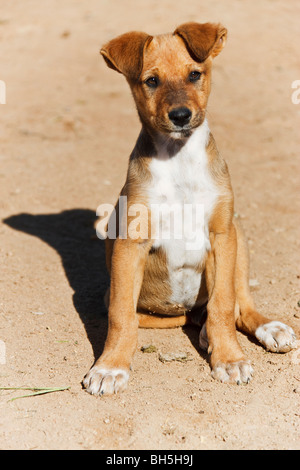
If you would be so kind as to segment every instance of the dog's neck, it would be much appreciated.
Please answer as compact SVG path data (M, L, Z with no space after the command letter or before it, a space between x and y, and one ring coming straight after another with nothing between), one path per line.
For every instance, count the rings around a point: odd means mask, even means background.
M134 152L136 156L157 158L161 160L167 160L176 156L180 152L185 150L187 151L191 150L192 151L197 148L199 150L207 146L210 132L206 118L201 125L195 129L188 135L182 137L178 132L178 137L171 134L168 135L157 132L152 132L143 126L135 148L136 152Z

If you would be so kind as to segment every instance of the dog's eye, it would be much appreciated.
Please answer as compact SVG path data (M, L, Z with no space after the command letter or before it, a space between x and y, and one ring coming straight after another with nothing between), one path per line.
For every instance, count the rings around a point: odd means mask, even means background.
M159 82L158 78L154 76L149 78L145 81L145 82L148 87L152 88L156 88L158 86Z
M199 80L201 76L201 73L197 71L192 71L189 75L189 81L191 82L195 82Z

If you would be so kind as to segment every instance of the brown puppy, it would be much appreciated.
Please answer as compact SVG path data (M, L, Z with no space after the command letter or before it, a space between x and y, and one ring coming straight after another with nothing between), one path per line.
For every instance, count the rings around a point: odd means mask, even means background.
M247 248L245 238L234 215L233 195L227 165L218 152L206 119L206 107L210 90L212 62L225 45L227 30L219 24L186 23L178 27L174 33L154 37L138 32L127 33L112 40L102 48L101 52L108 66L124 75L130 86L142 125L141 131L130 158L127 178L118 202L108 225L107 252L107 264L111 279L110 290L107 294L109 309L109 329L104 351L84 379L84 385L91 394L115 393L126 388L132 358L136 347L138 327L164 328L199 322L199 316L207 302L207 319L200 332L200 346L209 350L213 377L223 382L248 383L252 374L252 369L237 340L236 328L256 337L267 349L276 352L286 352L295 346L295 335L292 329L281 322L268 320L257 312L249 291Z

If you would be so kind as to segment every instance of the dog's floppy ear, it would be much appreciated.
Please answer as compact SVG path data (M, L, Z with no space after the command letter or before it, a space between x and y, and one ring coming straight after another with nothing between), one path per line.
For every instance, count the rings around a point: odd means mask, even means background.
M182 37L192 57L197 61L202 62L209 56L215 57L219 54L225 45L227 34L227 29L220 24L205 23L201 24L192 22L178 26L174 33Z
M152 36L142 32L138 32L134 31L121 35L104 45L100 51L106 62L109 67L123 74L130 80L134 81L138 80L142 70L143 64L143 52L146 44L147 44L152 40Z

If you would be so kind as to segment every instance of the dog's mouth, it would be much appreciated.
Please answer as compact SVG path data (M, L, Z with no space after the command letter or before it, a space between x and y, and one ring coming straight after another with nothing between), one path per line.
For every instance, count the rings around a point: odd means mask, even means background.
M189 127L187 128L182 128L171 130L168 133L171 138L176 139L184 139L189 138L192 134L195 128Z
M181 126L177 126L171 125L167 122L158 122L156 126L157 130L169 137L176 139L182 139L190 137L195 129L201 124L199 123L193 125L190 123L189 125Z

